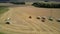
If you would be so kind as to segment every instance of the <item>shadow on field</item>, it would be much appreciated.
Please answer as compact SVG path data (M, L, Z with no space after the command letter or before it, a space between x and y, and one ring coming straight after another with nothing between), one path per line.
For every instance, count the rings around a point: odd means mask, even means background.
M0 6L0 14L2 14L8 11L9 10L7 6Z
M4 32L0 32L0 34L6 34Z

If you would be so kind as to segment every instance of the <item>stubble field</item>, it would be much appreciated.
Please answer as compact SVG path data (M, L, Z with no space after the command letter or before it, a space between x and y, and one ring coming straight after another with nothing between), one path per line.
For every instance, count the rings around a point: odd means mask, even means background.
M59 14L60 16L60 9L53 9L49 8L51 9L47 8L38 8L31 6L25 6L23 7L11 7L9 8L10 10L2 15L0 19L0 30L1 32L5 32L7 34L60 34L60 22L58 22L55 20L60 18ZM45 22L42 22L41 19L37 19L37 16L41 16L42 18L42 16L46 17L46 18ZM12 18L10 20L10 24L5 24L5 20L8 18ZM48 18L49 17L51 16L55 18L54 19L53 21L49 21ZM30 15L32 18L29 18ZM52 14L51 12L52 10Z

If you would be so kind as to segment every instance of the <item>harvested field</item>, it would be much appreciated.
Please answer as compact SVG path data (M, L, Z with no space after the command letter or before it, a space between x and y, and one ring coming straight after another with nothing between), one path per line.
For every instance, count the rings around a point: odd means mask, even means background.
M60 22L56 22L58 21L54 20L60 18L59 14L60 16L60 9L53 9L49 8L51 9L45 8L38 8L31 6L25 6L23 7L12 7L8 8L11 9L7 12L2 15L4 16L1 16L0 21L0 30L1 32L5 32L7 34L60 34ZM42 16L40 17L45 16L46 18L45 22L42 22L41 19L36 19L37 16ZM5 24L5 19L7 19L8 18L12 18L10 20L10 24ZM53 21L49 21L48 18L49 17L51 16L55 18L54 19ZM33 17L30 19L29 16ZM51 12L52 10L52 14Z

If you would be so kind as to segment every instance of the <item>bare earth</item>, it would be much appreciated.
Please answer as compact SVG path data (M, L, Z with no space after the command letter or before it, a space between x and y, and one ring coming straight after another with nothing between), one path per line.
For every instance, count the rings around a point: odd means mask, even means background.
M4 32L8 34L60 34L60 22L57 22L55 19L56 19L60 18L60 9L54 9L42 8L38 8L31 6L26 6L22 7L10 7L10 10L8 12L4 13L2 17L0 19L0 25L1 23L0 27L0 31ZM36 19L37 16L46 16L46 20L47 21L43 22L40 20ZM48 19L49 15L50 17L51 15L50 11L53 11L52 15L54 18L54 20L55 21L49 21ZM11 18L10 22L12 23L8 25L9 24L5 24L5 19L8 19L6 18ZM31 19L27 17L32 16L32 19Z

